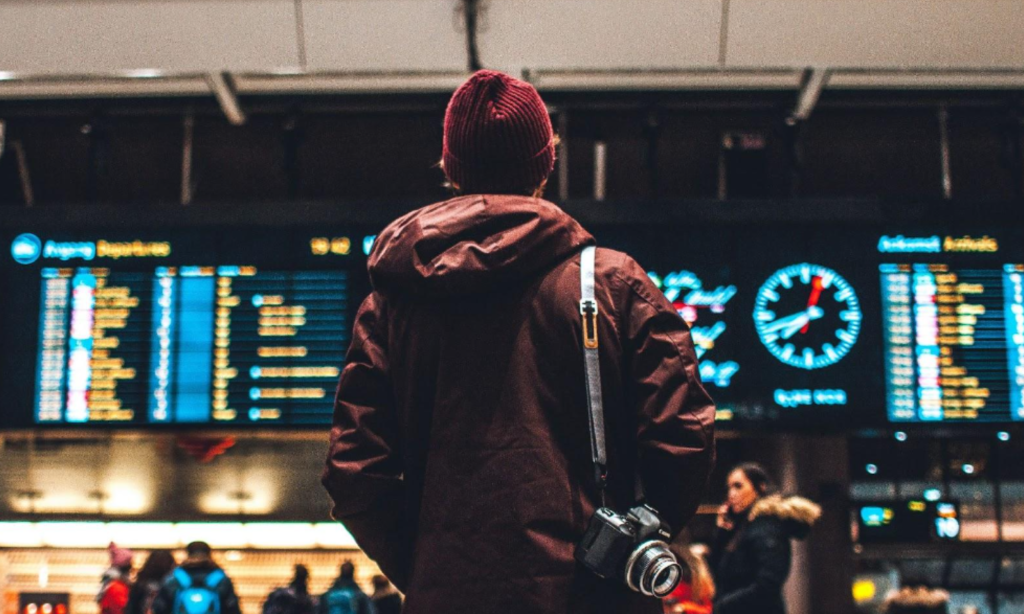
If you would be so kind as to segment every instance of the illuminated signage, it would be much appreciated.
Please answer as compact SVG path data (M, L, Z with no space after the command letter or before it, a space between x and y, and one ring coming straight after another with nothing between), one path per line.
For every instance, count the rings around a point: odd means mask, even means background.
M898 235L894 237L886 236L882 236L879 240L877 248L880 253L940 253L942 250L942 242L940 236L918 237L906 237L902 235Z
M802 406L834 406L847 404L847 395L845 391L840 389L825 389L821 390L801 389L790 390L776 389L773 396L775 403L782 407L791 408Z
M42 249L42 245L40 239L35 235L30 233L26 233L19 236L12 242L11 253L14 260L20 264L26 265L35 262L40 256Z
M996 253L999 247L997 239L987 236L978 237L964 236L958 237L950 236L942 237L935 235L924 237L907 237L903 235L891 236L885 235L878 240L877 248L880 253L940 253L944 252L955 253Z
M65 262L72 260L92 261L97 258L107 258L115 260L123 258L162 258L171 255L171 244L165 241L147 242L137 240L124 242L100 240L95 242L91 241L64 242L51 240L43 242L34 234L26 233L18 236L13 242L11 249L12 257L20 264L31 264L40 258L58 260Z
M663 278L654 273L648 273L651 279L673 305L679 315L689 324L697 358L701 360L699 370L702 381L723 389L731 385L733 376L739 371L740 365L735 361L729 360L718 362L705 359L706 354L715 348L716 342L727 330L727 323L721 318L725 312L728 304L736 296L737 290L736 285L720 285L713 289L705 289L702 280L696 273L686 270L666 274ZM702 312L706 314L702 319Z

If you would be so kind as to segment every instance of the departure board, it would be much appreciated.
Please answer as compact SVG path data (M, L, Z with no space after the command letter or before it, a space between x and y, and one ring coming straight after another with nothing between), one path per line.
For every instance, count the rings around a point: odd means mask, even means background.
M344 308L347 300L347 272L263 272L252 266L188 267L158 267L154 274L116 273L104 268L43 269L36 421L78 423L103 421L126 422L144 415L147 423L191 423L253 421L322 422L339 372L339 351L348 346L349 324Z
M164 428L325 427L331 423L334 395L359 305L371 291L366 261L382 224L362 227L212 227L54 232L18 227L0 234L11 255L0 259L0 388L0 428ZM954 424L1024 421L1024 228L891 228L877 224L850 225L840 232L825 222L791 227L722 222L698 227L680 224L586 225L600 246L632 255L692 332L702 382L716 403L719 423L737 428L771 426L825 430L873 428L889 423Z
M24 380L33 381L30 423L39 426L82 425L329 425L334 393L350 340L353 311L366 291L365 260L350 236L315 237L278 234L273 243L280 251L259 250L259 243L225 241L214 236L125 243L113 253L110 241L37 241L23 235L14 241L11 254L22 259L12 273L28 291L6 297L4 310L23 320L15 327L8 317L5 337L29 341L29 329L36 333L34 373L19 365L23 377L4 378L6 387L18 389ZM225 257L229 257L259 264L223 264ZM362 273L353 284L351 265ZM24 316L36 312L34 323ZM208 258L219 264L199 264Z

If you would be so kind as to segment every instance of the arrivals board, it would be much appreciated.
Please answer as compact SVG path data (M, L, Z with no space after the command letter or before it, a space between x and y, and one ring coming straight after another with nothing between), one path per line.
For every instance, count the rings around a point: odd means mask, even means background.
M849 226L721 223L699 226L668 224L590 225L600 246L627 252L639 262L692 331L703 383L717 403L719 420L726 424L831 429L877 426L889 423L1000 423L1024 419L1024 229L983 227L945 229L861 224ZM0 383L5 391L0 422L3 427L62 427L116 425L136 427L326 425L357 308L370 290L365 264L378 227L330 227L309 229L217 228L136 232L49 233L25 227L0 237L10 249L0 263L0 342Z

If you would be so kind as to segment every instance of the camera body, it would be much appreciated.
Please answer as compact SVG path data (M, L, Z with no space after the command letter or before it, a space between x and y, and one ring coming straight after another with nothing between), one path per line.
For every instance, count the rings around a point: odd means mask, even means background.
M595 513L585 534L575 550L575 558L585 567L600 577L607 579L622 578L631 589L649 596L662 597L672 592L682 576L681 567L666 542L670 537L670 528L661 519L656 510L646 505L633 507L625 516L605 507L599 508Z

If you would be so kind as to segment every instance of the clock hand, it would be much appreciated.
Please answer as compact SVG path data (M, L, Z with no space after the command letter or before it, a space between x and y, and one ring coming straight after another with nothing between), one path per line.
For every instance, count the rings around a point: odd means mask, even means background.
M801 332L809 327L809 322L820 318L824 315L824 311L820 307L812 306L800 314L802 317L793 321L780 335L784 339L788 339L798 332Z
M807 317L807 311L802 311L786 317L780 318L767 325L763 328L763 332L768 333L773 332L790 327L795 322L800 322L799 326L803 326L806 321L803 319Z
M807 305L808 310L816 306L821 294L823 288L821 276L814 276L812 280L812 290ZM800 334L806 334L809 328L809 323L805 323L803 327L800 330Z

